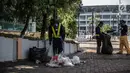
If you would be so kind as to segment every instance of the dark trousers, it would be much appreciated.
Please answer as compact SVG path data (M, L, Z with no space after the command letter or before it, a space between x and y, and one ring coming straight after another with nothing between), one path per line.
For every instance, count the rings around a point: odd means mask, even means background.
M60 54L63 50L63 41L59 38L53 38L53 55Z
M101 52L101 43L102 43L101 39L97 39L97 54L100 54Z

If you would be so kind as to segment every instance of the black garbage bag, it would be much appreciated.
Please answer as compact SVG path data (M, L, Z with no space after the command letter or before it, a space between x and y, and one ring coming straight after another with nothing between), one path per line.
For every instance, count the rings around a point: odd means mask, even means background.
M113 50L113 48L110 40L111 38L111 36L106 34L103 34L102 37L102 45L103 43L101 53L104 54L112 54Z
M46 48L42 48L32 47L34 48L30 48L29 51L29 57L28 57L30 61L37 61L37 60L41 62L48 62L49 61L48 52Z

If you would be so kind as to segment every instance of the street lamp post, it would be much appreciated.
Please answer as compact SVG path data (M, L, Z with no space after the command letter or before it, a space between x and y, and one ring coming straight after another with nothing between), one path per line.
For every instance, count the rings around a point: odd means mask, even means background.
M114 27L114 16L113 18L113 29Z
M54 12L53 17L56 22L57 16L57 14L56 3L57 0L54 0Z
M94 29L94 9L92 9L92 35L93 37Z
M49 6L55 7L53 9L53 17L52 17L55 21L57 17L57 10L56 6L57 0L48 0L48 2ZM48 7L48 8L49 8L50 7Z
M79 20L80 12L78 12L78 38L79 36L79 32L80 28L79 27L80 21Z
M118 11L118 32L120 32L120 31L119 28L120 30L120 25L121 13L120 7L121 5L121 0L119 0ZM119 33L119 35L120 35L120 34Z
M80 2L78 12L78 38L79 36L79 31L80 33L79 29L80 31L80 27L79 24L80 26L80 21L79 16L80 18L80 12L82 8L82 4L83 6L82 2Z

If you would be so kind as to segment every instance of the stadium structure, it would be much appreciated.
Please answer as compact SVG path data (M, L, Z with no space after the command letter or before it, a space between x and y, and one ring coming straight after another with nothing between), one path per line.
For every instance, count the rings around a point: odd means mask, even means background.
M80 9L80 13L78 18L77 19L79 36L85 35L89 35L93 34L94 35L95 28L97 23L95 22L98 21L103 21L105 25L106 24L111 25L114 29L118 30L119 19L120 21L121 19L125 20L127 25L130 26L130 1L128 0L84 0L82 1L83 3L82 9Z

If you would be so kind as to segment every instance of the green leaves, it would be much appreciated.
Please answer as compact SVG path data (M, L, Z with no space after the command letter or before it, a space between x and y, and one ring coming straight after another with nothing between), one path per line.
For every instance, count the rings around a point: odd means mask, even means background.
M94 19L94 24L98 25L100 20L99 14L95 13L94 17L93 21ZM90 17L88 17L89 23L87 23L91 25L92 23L92 16Z
M4 19L3 20L13 21L13 13L15 9L14 7L16 3L15 0L1 0L0 5L0 20Z
M37 24L37 28L39 32L40 31L42 26L44 25L44 29L46 29L45 31L46 31L49 24L50 22L49 20L53 18L54 10L56 8L58 16L61 20L61 23L65 26L66 30L66 33L69 33L68 37L73 38L76 36L77 30L77 26L76 21L77 11L79 7L79 4L81 0L1 0L0 5L0 19L9 20L7 21L12 21L16 20L16 22L25 24L25 22L28 26L27 21L28 23L28 18L31 19L29 18L34 19L36 19ZM44 24L43 22L43 17L46 16L42 14L47 14L47 15L45 22ZM73 32L71 33L68 32Z
M61 19L62 22L61 23L65 26L68 39L69 38L73 38L73 40L76 36L77 32L77 25L76 21L77 11L79 7L80 0L63 0L64 6L58 9L58 15Z
M112 27L108 24L104 24L102 28L104 33L105 32L106 32L112 29Z

